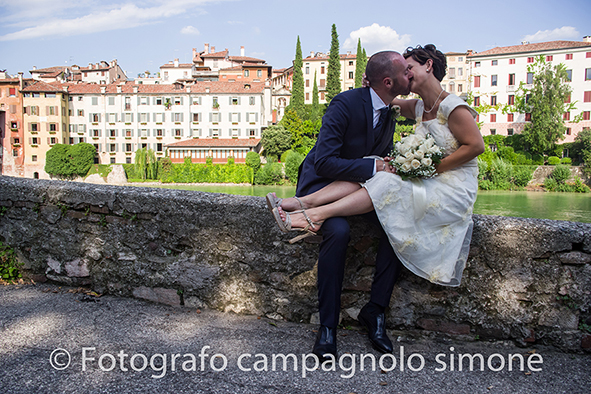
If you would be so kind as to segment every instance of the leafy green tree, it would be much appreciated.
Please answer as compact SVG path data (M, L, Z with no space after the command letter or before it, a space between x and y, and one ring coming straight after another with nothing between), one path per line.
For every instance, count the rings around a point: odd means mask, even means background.
M524 138L532 152L542 154L552 154L556 147L556 143L563 138L565 129L563 118L564 113L575 109L574 103L565 103L572 90L566 82L568 79L565 64L553 65L545 61L544 56L539 56L534 63L528 66L528 72L533 74L532 88L527 87L522 81L515 95L515 109L521 113L531 113L531 122L526 125L523 132Z
M326 100L327 104L338 94L341 92L340 72L340 53L339 55L340 47L335 23L332 25L331 42L327 74L326 91Z
M135 152L135 169L137 174L139 174L142 180L149 179L157 179L158 165L154 151L151 149L141 148Z
M262 135L261 142L264 149L264 153L266 157L280 157L281 154L290 148L292 137L290 132L281 125L273 125L264 130Z
M304 159L304 155L294 151L290 150L286 156L285 163L285 173L287 178L293 183L297 183L299 166Z
M580 157L585 165L585 170L587 173L591 173L591 129L586 128L579 132L575 140L575 144L573 144L572 153Z
M60 144L56 144L46 153L46 159L45 170L48 174L56 176L69 176L74 175L70 164L70 160L69 153L70 149L69 145Z
M356 57L355 83L355 88L359 88L362 87L362 81L365 70L367 63L367 58L365 54L365 50L362 48L360 39L358 39L358 43Z
M72 169L73 173L83 176L87 174L94 162L94 158L96 154L96 148L91 144L83 142L70 146L70 154Z
M296 113L302 116L304 112L304 89L303 64L301 45L299 35L297 39L296 49L296 53L293 68L293 79L292 94L288 108L291 108L296 111Z
M260 155L257 152L251 151L247 153L245 161L246 165L253 169L255 173L260 169L261 165Z

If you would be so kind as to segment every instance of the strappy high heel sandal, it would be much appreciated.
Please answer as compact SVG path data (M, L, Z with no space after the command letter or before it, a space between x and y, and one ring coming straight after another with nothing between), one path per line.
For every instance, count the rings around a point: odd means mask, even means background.
M280 206L283 199L277 197L274 193L275 192L271 192L266 195L266 201L269 211L271 211L272 212L274 208L278 208ZM303 202L297 197L295 195L293 198L297 200L300 205L301 210L305 209L304 208Z
M286 221L283 221L277 208L274 208L272 212L277 223L279 227L282 232L289 232L293 230L302 231L306 234L302 234L290 240L289 243L292 244L301 240L309 236L317 235L317 232L310 230L310 228L313 228L317 225L321 225L321 222L314 222L309 218L304 209L296 211L290 212L286 212ZM308 223L304 228L292 229L291 220L291 214L302 213L304 217Z

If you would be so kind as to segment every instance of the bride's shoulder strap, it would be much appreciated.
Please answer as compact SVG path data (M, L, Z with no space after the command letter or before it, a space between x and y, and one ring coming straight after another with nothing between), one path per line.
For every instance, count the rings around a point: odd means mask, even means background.
M479 114L462 99L456 95L450 94L440 105L440 111L444 114L447 119L451 113L457 108L461 106L466 107L470 112L474 118Z

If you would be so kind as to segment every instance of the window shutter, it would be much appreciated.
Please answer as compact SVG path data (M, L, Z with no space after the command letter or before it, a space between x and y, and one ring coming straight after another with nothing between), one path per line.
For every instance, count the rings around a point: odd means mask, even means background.
M29 145L32 145L32 137L29 137Z
M16 112L16 105L10 105L10 113L15 114Z
M250 122L250 119L249 121L250 117L250 113L246 113L246 122Z
M180 104L183 105L184 99L184 98L182 95L180 98Z
M141 97L137 96L137 105L140 105L140 98Z
M212 115L214 114L210 113L209 114L209 122L212 122Z
M231 123L232 121L232 113L229 113L228 115L229 117L228 119Z
M47 137L47 144L50 145L51 143L50 137Z
M28 131L32 131L32 124L30 123L28 123Z
M237 134L238 137L242 136L241 135L241 129L238 129Z
M241 97L238 97L238 105L242 104L241 103Z
M255 122L258 122L258 113L255 113Z
M89 118L89 123L92 123L93 119L92 118L92 113L90 113L88 114Z
M185 114L181 112L180 115L180 121L183 122L184 115ZM182 98L181 99L182 101Z
M46 131L49 131L50 130L49 123L46 123Z
M232 97L229 97L229 104L232 105Z
M208 136L211 137L213 133L213 131L210 127Z
M50 107L48 106L46 106L46 115L49 115L50 113Z

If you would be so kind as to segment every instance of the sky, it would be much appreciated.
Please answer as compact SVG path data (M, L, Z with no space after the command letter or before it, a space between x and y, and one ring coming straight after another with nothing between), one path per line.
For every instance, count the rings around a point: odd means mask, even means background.
M274 68L290 67L295 56L296 40L300 37L304 58L313 52L329 52L332 23L336 24L342 53L355 53L359 37L368 55L386 49L402 51L409 46L432 43L444 52L484 51L499 46L519 45L522 41L537 42L557 40L582 41L583 37L591 34L591 0L501 0L491 1L465 0L443 1L424 0L406 1L314 0L284 1L234 0L0 0L0 68L13 76L21 70L27 78L31 69L76 64L80 66L116 59L129 78L134 78L145 71L158 72L160 66L178 58L181 63L191 63L193 47L202 52L205 42L215 47L216 51L228 49L231 55L240 55L240 47L245 46L245 56L263 59Z

